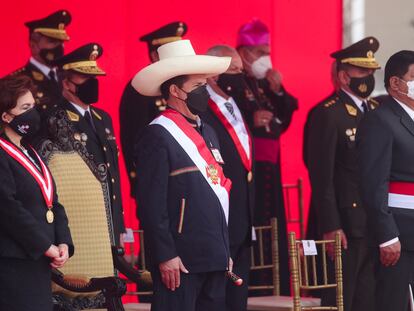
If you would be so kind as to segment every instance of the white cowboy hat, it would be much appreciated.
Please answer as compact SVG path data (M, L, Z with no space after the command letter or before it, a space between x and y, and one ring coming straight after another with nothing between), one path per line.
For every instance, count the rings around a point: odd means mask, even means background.
M142 69L136 74L131 83L136 90L143 95L148 96L157 96L161 95L160 86L166 81L170 79L181 75L204 74L210 76L214 76L224 72L228 69L231 61L231 57L221 57L202 55L197 56L189 40L181 40L169 43L160 46L157 51L160 60Z

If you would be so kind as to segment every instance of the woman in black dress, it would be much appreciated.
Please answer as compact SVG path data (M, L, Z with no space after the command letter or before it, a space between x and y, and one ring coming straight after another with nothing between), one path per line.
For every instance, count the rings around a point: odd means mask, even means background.
M34 107L35 101L31 93L32 83L29 78L20 76L13 76L0 79L0 233L0 310L15 311L52 311L51 274L51 268L60 268L73 253L73 246L66 216L63 206L58 203L54 183L47 167L34 150L25 140L36 132L40 125L40 116Z

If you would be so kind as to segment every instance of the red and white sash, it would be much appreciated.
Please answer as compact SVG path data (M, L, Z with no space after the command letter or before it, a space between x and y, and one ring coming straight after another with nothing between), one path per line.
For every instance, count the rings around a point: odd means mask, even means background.
M237 121L224 105L217 104L214 100L210 99L209 101L209 105L212 110L219 119L224 126L231 137L234 144L239 154L243 164L247 171L250 172L252 169L252 141L243 118L237 108L234 111L234 113L237 118Z
M410 182L399 182L393 181L389 183L388 206L393 207L409 209L414 209L414 183Z
M157 124L163 126L173 137L184 150L197 167L211 188L218 198L225 215L226 220L228 223L229 209L229 195L231 187L231 180L225 177L221 166L217 163L202 137L185 119L180 113L170 109L165 111L161 115L151 122L152 125Z
M31 174L38 184L40 188L44 198L46 204L49 209L53 207L53 184L50 172L44 163L34 149L32 148L33 151L37 157L41 166L42 171L42 175L35 166L17 147L6 140L0 137L0 147L14 159L19 163Z

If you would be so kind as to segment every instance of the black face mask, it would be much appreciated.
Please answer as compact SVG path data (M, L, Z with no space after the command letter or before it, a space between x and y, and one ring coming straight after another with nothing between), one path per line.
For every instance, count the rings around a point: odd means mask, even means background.
M76 86L76 90L74 94L84 103L87 104L92 104L97 102L98 100L99 88L98 80L95 78L90 78L81 84L77 84L72 81L70 82L72 83Z
M54 61L59 58L61 58L64 54L64 49L62 43L54 48L50 49L41 49L40 52L40 56L45 63L45 64L50 66L53 65Z
M183 90L187 95L187 99L185 101L191 113L195 114L195 115L206 111L208 106L208 101L210 97L209 93L208 93L206 85L201 85L203 86L200 86L188 93Z
M218 76L217 85L225 92L229 95L233 97L238 95L244 92L246 82L245 81L245 77L243 73L234 74L230 74L224 73Z
M366 98L371 94L375 87L375 79L373 74L372 74L365 77L360 78L350 77L350 82L349 86L353 93L358 96L362 98Z
M23 137L30 137L37 133L40 127L40 120L41 122L40 116L38 112L35 108L32 108L19 115L14 115L14 119L8 124L17 134Z

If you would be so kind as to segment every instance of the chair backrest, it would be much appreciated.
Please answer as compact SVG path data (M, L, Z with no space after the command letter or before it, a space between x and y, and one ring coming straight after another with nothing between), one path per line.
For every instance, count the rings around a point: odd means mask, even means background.
M81 142L75 139L75 134L66 116L66 112L62 111L50 119L52 135L52 139L43 143L40 152L47 162L56 184L56 189L60 202L65 208L69 221L69 225L75 247L75 253L61 270L66 275L81 275L89 277L98 277L115 276L111 246L113 239L112 220L108 190L106 179L106 167L96 165L84 146Z
M280 295L280 283L279 260L278 235L277 222L277 218L270 218L270 225L266 226L261 226L255 227L256 239L256 243L251 249L251 270L269 270L272 274L272 284L259 285L249 286L249 290L253 291L258 290L265 290L272 289L273 295L278 296ZM271 245L270 249L271 253L271 256L266 255L265 241L270 241ZM266 262L266 258L270 257L272 262Z
M293 184L284 184L282 185L284 197L285 208L287 212L287 222L290 224L298 224L299 226L300 237L303 238L305 237L304 207L303 188L303 182L302 178L298 178L297 183ZM297 206L297 211L294 212L294 206Z
M336 288L336 306L314 307L311 310L333 310L344 311L343 298L342 266L340 233L336 233L335 240L327 240L315 241L318 253L317 255L307 256L303 254L302 240L296 240L296 236L294 232L289 232L289 255L291 275L293 290L293 311L307 310L301 307L301 290L309 290L307 291ZM332 243L334 251L334 265L335 275L334 282L330 282L328 276L328 269L327 246ZM318 280L318 260L322 260L322 280Z

